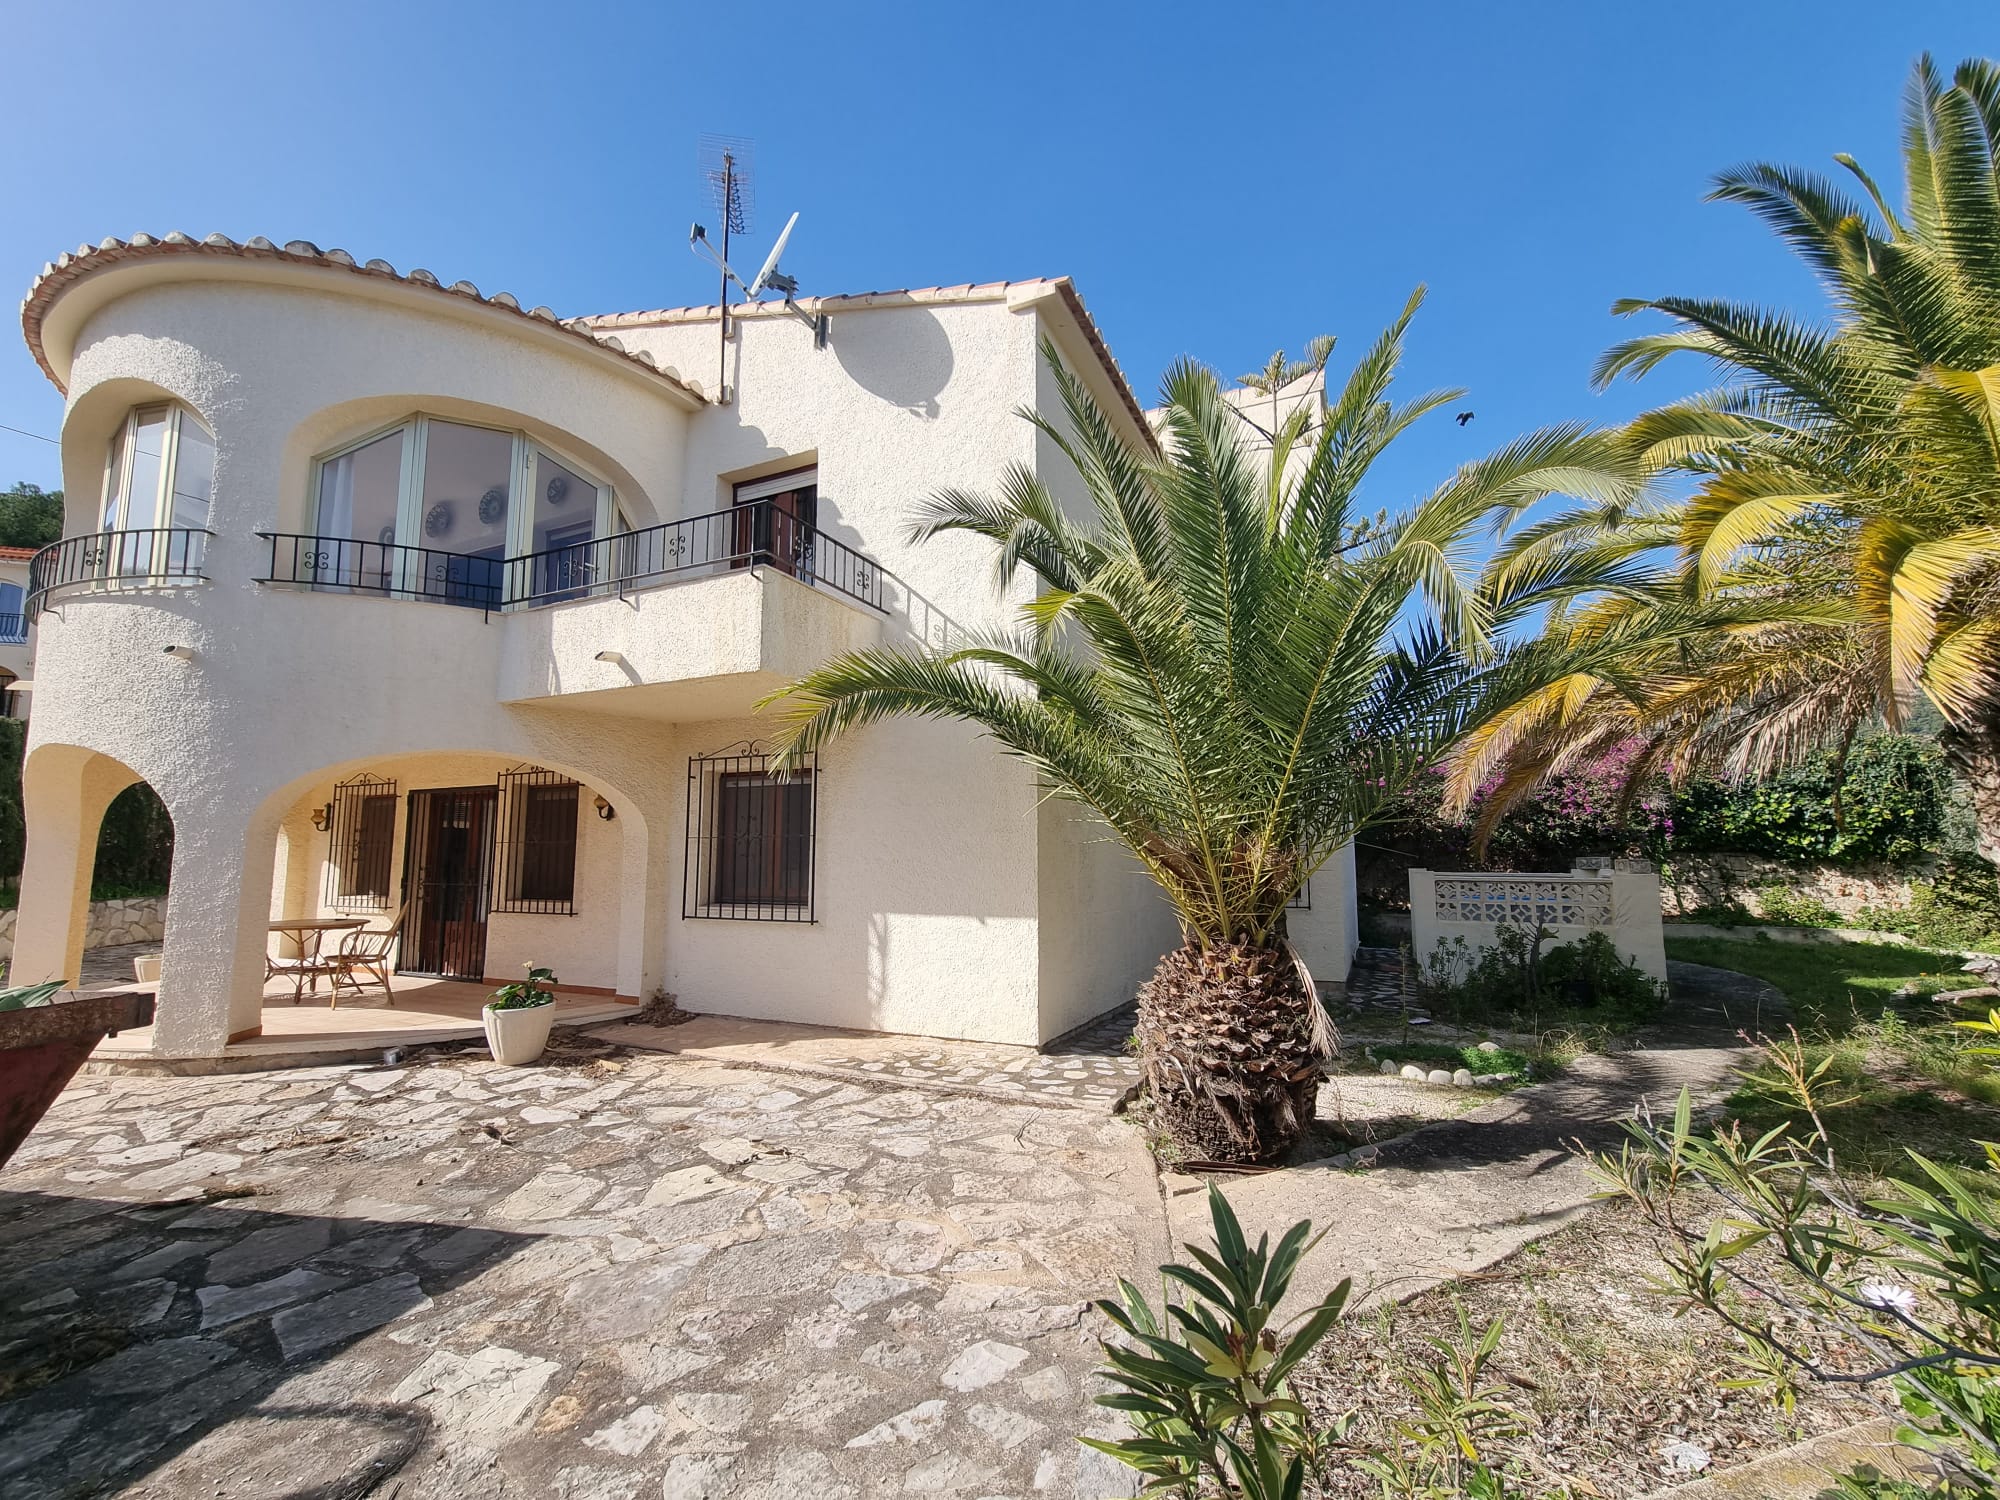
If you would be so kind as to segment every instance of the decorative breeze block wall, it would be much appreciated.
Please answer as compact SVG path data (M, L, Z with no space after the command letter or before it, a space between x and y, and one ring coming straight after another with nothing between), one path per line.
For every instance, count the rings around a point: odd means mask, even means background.
M1592 931L1605 931L1622 957L1656 980L1665 981L1666 973L1658 875L1620 871L1563 874L1443 873L1414 868L1409 872L1413 950L1420 964L1426 962L1439 943L1458 936L1474 951L1494 946L1499 926L1547 927L1558 943L1576 941Z

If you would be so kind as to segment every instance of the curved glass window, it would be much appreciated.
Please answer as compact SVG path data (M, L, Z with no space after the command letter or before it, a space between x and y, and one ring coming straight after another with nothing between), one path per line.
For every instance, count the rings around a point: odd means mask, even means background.
M540 560L529 572L561 572L565 588L580 591L587 581L588 542L613 532L617 515L613 491L546 451L528 434L419 415L318 460L314 483L316 539L349 585L491 608L504 601L505 558L553 551L556 561Z
M193 413L178 404L167 403L133 408L113 438L108 452L100 512L100 529L133 531L168 527L201 528L207 524L213 488L215 449L213 437Z

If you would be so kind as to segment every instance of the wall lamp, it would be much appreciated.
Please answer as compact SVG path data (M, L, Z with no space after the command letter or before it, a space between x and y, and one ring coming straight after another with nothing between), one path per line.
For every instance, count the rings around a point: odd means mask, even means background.
M610 821L615 818L615 809L603 796L599 795L594 798L597 815L601 820Z
M328 803L323 806L314 808L311 814L311 820L314 827L317 831L325 832L332 822L333 810L332 804Z
M625 656L620 652L613 650L607 650L596 653L594 660L601 662L623 667L627 664Z
M194 649L184 645L169 645L163 648L163 654L185 661L191 661L195 655Z

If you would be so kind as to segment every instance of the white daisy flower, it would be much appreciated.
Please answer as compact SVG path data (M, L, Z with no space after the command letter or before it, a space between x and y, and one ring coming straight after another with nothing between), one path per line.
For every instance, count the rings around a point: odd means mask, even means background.
M1869 1306L1886 1310L1893 1310L1906 1317L1914 1317L1918 1300L1912 1290L1893 1283L1881 1281L1871 1281L1863 1284L1857 1294L1860 1301Z

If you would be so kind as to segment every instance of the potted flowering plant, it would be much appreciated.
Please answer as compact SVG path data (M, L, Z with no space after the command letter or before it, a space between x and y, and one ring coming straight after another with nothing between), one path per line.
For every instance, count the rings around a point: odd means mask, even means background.
M496 1061L506 1066L521 1066L534 1062L545 1048L553 1021L556 977L550 969L529 963L527 979L500 987L482 1010L482 1019L491 1054Z

